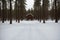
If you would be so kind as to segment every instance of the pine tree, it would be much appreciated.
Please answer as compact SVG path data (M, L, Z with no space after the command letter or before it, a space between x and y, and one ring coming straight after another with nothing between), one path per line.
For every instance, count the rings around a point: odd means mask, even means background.
M10 0L10 24L12 24L12 4L11 1L13 0Z
M60 1L58 1L58 19L60 19Z
M55 16L54 9L55 11L54 6L53 4L51 11L50 9L50 16L51 20L54 20Z
M39 19L38 20L40 19L41 11L41 7L40 3L41 5L41 0L34 0L34 13L35 19Z
M43 13L43 17L42 17L43 19L43 23L45 23L45 21L48 16L48 14L47 16L48 12L49 0L43 0L43 6L42 4Z
M20 20L23 20L25 16L26 9L25 8L26 2L25 4L26 0L18 0L18 22L19 24Z
M2 23L4 23L6 13L5 15L5 8L6 0L2 0L2 9L3 7L2 12Z
M15 17L17 23L18 16L17 13L18 15L18 7L17 0L15 2L15 9L14 7Z
M1 20L1 2L0 4L0 22Z
M54 0L55 12L55 22L58 23L58 18L57 7L57 0Z

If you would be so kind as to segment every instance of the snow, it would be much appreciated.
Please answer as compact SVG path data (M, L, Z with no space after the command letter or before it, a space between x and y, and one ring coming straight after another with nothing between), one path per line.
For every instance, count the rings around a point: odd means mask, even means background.
M9 21L4 22L6 23L1 23L0 21L0 40L60 40L60 20L59 23L56 23L53 21L48 20L50 21L46 21L46 23L45 24L41 22L40 24L40 22L36 20L32 21L28 21L24 20L22 21L19 22L21 23L18 23L14 21L13 20L13 24L9 24Z

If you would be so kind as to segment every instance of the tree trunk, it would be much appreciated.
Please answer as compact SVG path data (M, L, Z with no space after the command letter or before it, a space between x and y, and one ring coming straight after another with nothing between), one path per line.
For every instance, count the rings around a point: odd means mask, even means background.
M43 23L45 23L45 7L44 0L43 1L43 16L42 14L43 18Z
M58 18L57 15L58 17L57 12L57 1L56 0L54 1L55 3L55 23L58 23Z
M18 23L20 23L20 20L18 18Z
M12 7L11 0L10 1L10 24L12 24Z
M41 23L41 18L40 21Z
M55 23L58 23L58 19L55 19Z
M2 12L2 23L4 23L4 1L2 0L2 5L3 3L2 9L3 7Z
M43 23L45 23L45 19L43 19Z

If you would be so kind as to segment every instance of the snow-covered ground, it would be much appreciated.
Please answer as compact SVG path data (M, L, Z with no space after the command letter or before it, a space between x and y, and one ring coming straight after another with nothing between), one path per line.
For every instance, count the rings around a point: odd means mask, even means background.
M33 21L22 21L19 23L18 23L14 21L13 20L13 24L9 24L9 22L7 20L5 23L1 23L0 21L0 40L60 40L60 20L59 23L55 23L54 21L46 21L45 25L44 23L40 23L39 21L35 20Z

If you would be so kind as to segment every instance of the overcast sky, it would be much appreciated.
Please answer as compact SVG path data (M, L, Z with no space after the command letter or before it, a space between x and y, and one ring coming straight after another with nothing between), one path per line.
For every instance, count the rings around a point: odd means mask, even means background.
M34 2L34 0L26 0L26 5L27 3L26 8L26 10L33 8ZM52 1L51 3L51 0L50 1L50 10L52 5L53 0ZM13 9L14 7L14 2L13 4ZM9 4L7 4L8 6L9 9ZM59 1L60 3L60 0L58 0ZM15 1L16 0L14 0L14 1Z
M26 10L33 8L34 2L34 0L26 0L26 5L27 3L26 8ZM52 5L51 4L52 4L51 0L50 0L50 10ZM14 6L14 2L13 5ZM16 0L14 0L14 1L15 1ZM14 8L15 7L13 7L13 8Z
M33 8L34 0L26 0L26 5L27 3L26 8L27 10ZM52 4L51 0L50 0L50 10L52 5L51 4ZM52 0L52 1L53 1L54 0Z
M26 10L33 8L34 2L34 0L26 0L26 5L27 3L26 8ZM50 7L51 9L51 4L52 4L51 0L50 1ZM13 4L14 6L14 3ZM8 5L9 5L9 4L8 3Z
M33 8L34 0L26 0L26 5L27 3L26 8L27 10Z

